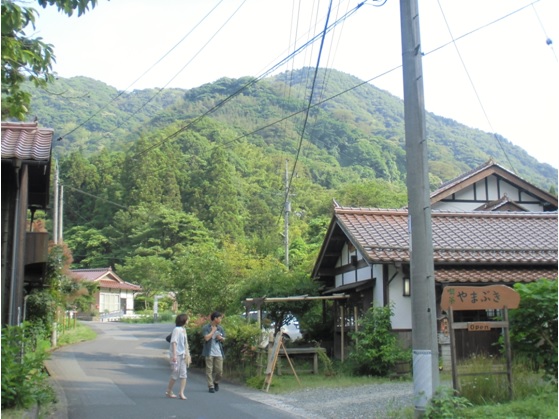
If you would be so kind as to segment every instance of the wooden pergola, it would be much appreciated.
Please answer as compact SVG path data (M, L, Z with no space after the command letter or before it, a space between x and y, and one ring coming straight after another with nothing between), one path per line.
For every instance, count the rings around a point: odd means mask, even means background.
M258 326L261 327L261 318L262 306L267 303L306 301L345 301L351 297L343 292L339 294L333 294L329 296L314 296L304 295L284 297L263 297L247 298L242 302L245 307L247 320L249 317L249 313L253 307L256 307L256 311L258 312ZM342 353L341 356L342 362L344 359L344 337L345 317L344 310L340 310L341 316L341 349Z

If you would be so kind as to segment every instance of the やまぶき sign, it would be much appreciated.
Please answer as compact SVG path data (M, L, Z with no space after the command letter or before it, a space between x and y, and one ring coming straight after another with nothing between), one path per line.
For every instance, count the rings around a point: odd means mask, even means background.
M518 307L520 300L520 296L513 288L503 285L491 285L489 286L448 286L443 289L441 300L441 309L447 311L451 308L454 310L475 310L502 309L504 308L513 309Z

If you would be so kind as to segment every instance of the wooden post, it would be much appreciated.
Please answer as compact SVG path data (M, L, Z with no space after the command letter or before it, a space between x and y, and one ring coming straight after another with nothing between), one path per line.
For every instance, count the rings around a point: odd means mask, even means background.
M286 348L285 347L283 343L283 338L281 341L281 346L283 349L286 357L290 365L294 375L298 382L301 387L301 383L297 375L294 367L291 361Z
M453 310L451 307L449 310L449 327L451 346L451 362L452 374L453 388L459 391L459 385L457 375L457 367L456 348L456 344L454 324Z
M344 350L345 344L345 307L343 304L340 306L341 312L341 326L340 324L341 332L341 361L343 362L345 359L345 348Z
M504 333L506 356L507 373L508 381L509 399L513 401L512 372L512 360L510 339L509 330L508 308L505 307L503 311L503 319L506 324L504 328Z

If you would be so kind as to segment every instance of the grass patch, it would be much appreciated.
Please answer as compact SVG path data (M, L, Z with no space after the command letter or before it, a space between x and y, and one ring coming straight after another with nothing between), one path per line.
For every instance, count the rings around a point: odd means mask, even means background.
M496 404L473 407L465 410L462 416L455 416L458 418L473 418L489 417L513 419L549 419L558 417L557 405L558 401L557 389L555 387L555 391L548 391L523 398L523 399L501 404Z
M66 329L63 334L60 334L57 339L57 346L64 346L95 339L98 334L88 326L81 322L77 322L75 328Z

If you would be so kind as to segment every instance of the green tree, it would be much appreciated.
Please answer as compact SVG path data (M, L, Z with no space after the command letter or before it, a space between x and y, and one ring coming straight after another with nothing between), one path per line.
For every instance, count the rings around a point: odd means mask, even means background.
M106 266L111 265L111 260L108 258L111 253L111 240L102 232L97 229L84 226L75 226L68 230L65 235L65 242L72 251L74 262L82 268L95 268L101 266Z
M148 309L148 303L155 295L168 292L171 288L171 274L173 270L171 261L162 257L153 255L149 256L136 256L138 255L126 259L123 265L116 264L115 269L119 275L127 281L135 283L142 287L142 293L145 297L145 308Z
M177 178L175 158L179 151L172 144L164 143L157 147L153 147L153 142L164 141L164 132L159 132L155 138L142 137L138 139L131 149L124 162L121 182L125 192L124 198L129 205L154 205L161 204L176 210L181 210L181 196Z
M235 167L229 162L226 151L219 146L212 153L206 164L193 180L194 201L192 205L195 212L206 225L220 237L241 238L244 232L245 216L243 206L239 198L241 192L238 188L240 183L235 171Z
M169 259L182 252L191 245L205 242L209 240L209 233L202 223L193 215L155 204L148 205L144 204L119 211L115 216L112 225L106 228L107 235L111 240L114 258L122 260L135 254L142 256L156 255Z
M195 314L206 316L215 310L227 312L234 301L234 294L230 292L230 285L236 281L235 275L229 270L224 258L224 252L211 243L193 247L173 260L174 270L172 274L172 289L175 293L178 305L183 312L187 310Z
M347 185L337 191L336 199L342 206L364 207L387 208L400 208L407 204L407 195L406 188L402 185L391 183L381 179L374 179Z
M35 30L37 11L32 8L18 5L14 0L2 1L1 12L1 87L2 103L1 107L2 119L12 117L23 120L28 112L31 94L23 90L22 87L25 81L33 82L36 87L43 86L54 80L52 66L55 61L53 46L44 42L40 37L32 38L27 33L28 29ZM94 8L98 0L38 0L40 6L55 5L70 17L77 8L79 17L90 7Z
M278 297L287 297L299 295L318 295L317 284L309 278L308 274L289 271L278 261L273 261L270 259L267 263L262 265L259 270L254 270L244 283L239 299L242 301L247 298ZM308 310L313 306L313 302L309 300L301 300L297 301L291 301L267 303L263 308L267 313L267 318L274 322L276 334L281 327L287 323L295 316L301 319Z

